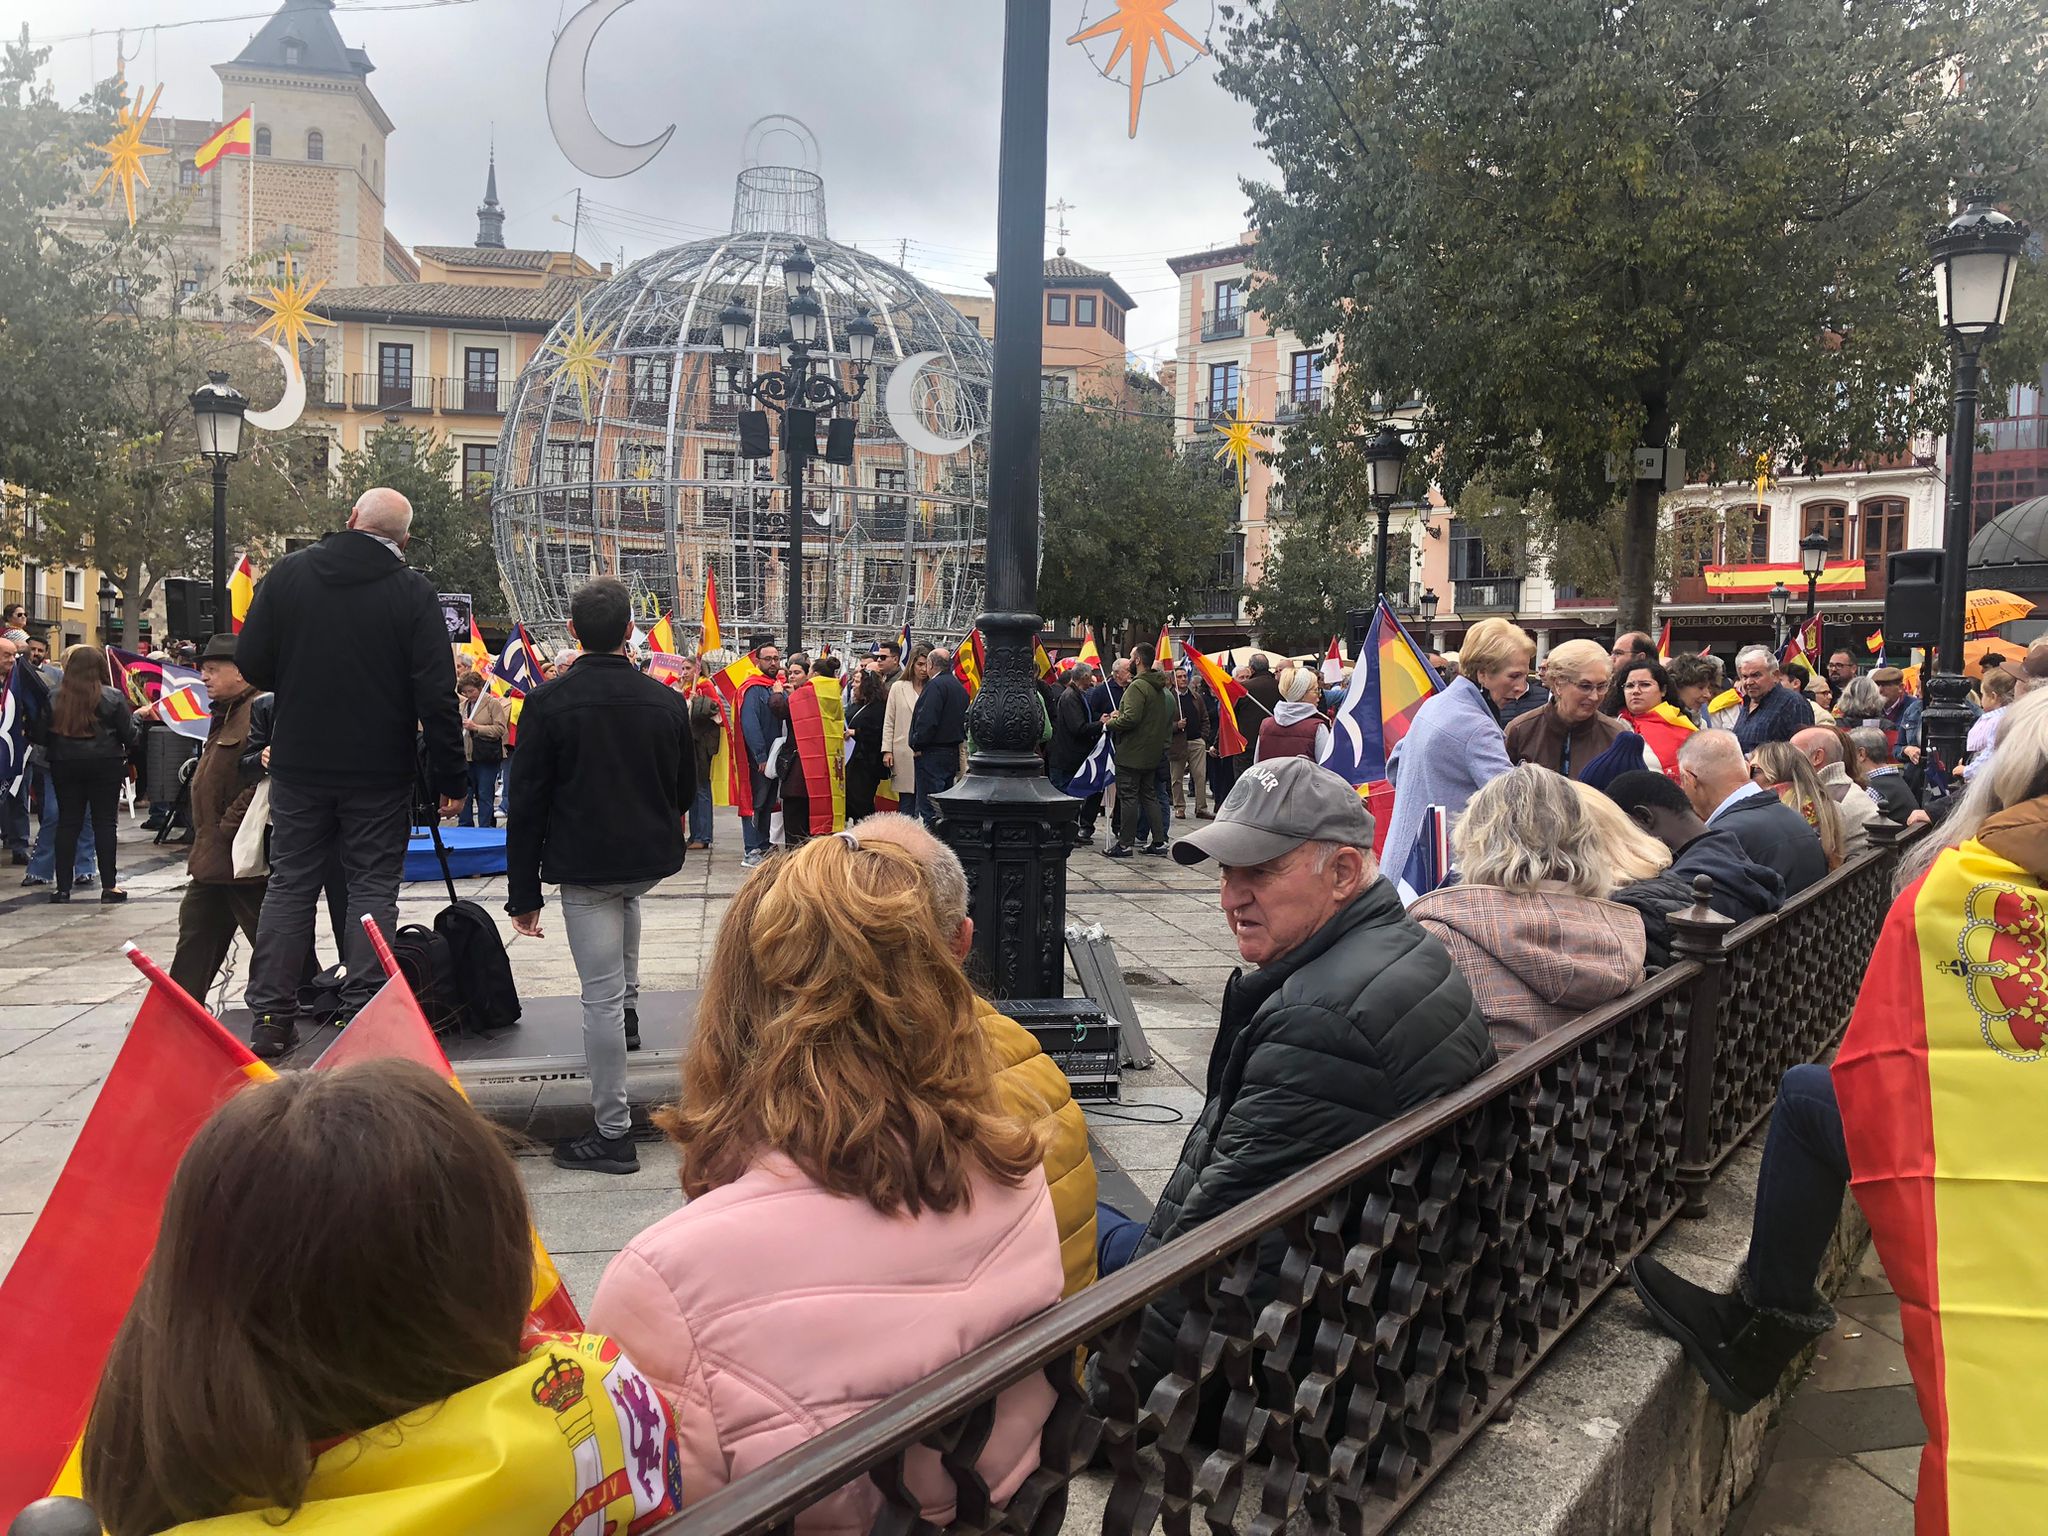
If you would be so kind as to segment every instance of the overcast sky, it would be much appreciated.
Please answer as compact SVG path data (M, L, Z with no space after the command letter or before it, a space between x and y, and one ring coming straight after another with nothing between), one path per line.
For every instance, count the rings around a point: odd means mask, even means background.
M837 8L803 0L636 0L603 28L591 57L590 92L599 124L615 139L637 143L675 121L676 137L651 165L619 181L586 179L560 155L549 132L542 84L557 17L583 0L453 0L406 10L388 0L359 0L366 8L337 7L339 29L377 65L369 84L396 125L388 156L388 226L407 244L471 242L493 126L510 245L566 248L578 184L588 200L583 250L629 257L727 229L743 136L753 118L783 111L805 119L821 142L832 237L896 258L939 287L982 292L994 260L1001 19L1000 0L867 0ZM1069 254L1114 273L1137 301L1127 340L1153 364L1173 353L1175 281L1163 258L1231 241L1245 225L1239 178L1269 173L1245 107L1220 89L1208 59L1147 90L1138 138L1126 138L1128 95L1063 38L1111 10L1111 0L1054 0L1048 202L1071 202ZM274 8L263 0L0 0L0 27L53 43L49 69L61 96L71 100L115 66L115 30L125 28L129 79L165 87L159 113L218 118L222 99L212 66L233 56ZM1179 0L1171 14L1199 37L1211 27L1212 0Z

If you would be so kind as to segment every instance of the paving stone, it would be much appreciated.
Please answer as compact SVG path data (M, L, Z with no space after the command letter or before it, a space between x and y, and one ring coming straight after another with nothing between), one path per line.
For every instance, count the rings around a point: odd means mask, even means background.
M1917 1446L1925 1441L1925 1433L1910 1384L1833 1392L1812 1391L1796 1393L1786 1406L1786 1419L1804 1426L1844 1454Z
M70 1085L26 1085L13 1082L9 1074L9 1080L0 1084L0 1122L14 1124L43 1119L78 1095L79 1087Z
M1916 1498L1923 1450L1916 1448L1900 1448L1884 1451L1864 1452L1853 1457L1854 1462L1908 1499Z
M1869 1295L1837 1300L1837 1310L1842 1316L1895 1341L1904 1341L1899 1301L1895 1294L1887 1292L1881 1295Z
M1806 1386L1814 1391L1835 1392L1910 1384L1911 1374L1900 1342L1846 1318L1821 1342Z
M1842 1297L1853 1298L1890 1292L1893 1288L1884 1273L1874 1242L1869 1247L1855 1270L1845 1284L1841 1293Z
M594 1187L588 1193L566 1192L538 1195L531 1200L536 1228L551 1252L615 1254L638 1233L680 1207L682 1200L680 1189L622 1188L611 1192ZM593 1186L605 1183L625 1184L623 1179L597 1173L580 1175Z
M1741 1517L1729 1526L1729 1536L1912 1536L1913 1522L1912 1502L1870 1472L1847 1460L1779 1462L1772 1465Z

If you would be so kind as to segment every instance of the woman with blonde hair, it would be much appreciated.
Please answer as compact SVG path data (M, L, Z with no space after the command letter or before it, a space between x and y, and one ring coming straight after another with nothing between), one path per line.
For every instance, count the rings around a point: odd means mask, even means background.
M1260 723L1254 759L1255 763L1290 756L1303 756L1319 761L1329 744L1329 727L1320 716L1321 686L1313 667L1296 663L1283 669L1279 676L1280 701L1275 707L1272 717Z
M1396 793L1381 856L1382 867L1398 877L1404 868L1429 806L1436 805L1455 817L1482 786L1510 768L1498 714L1526 693L1536 648L1531 637L1506 619L1482 619L1469 630L1458 653L1458 673L1442 691L1423 702L1387 766Z
M1508 1050L1532 1042L1582 1013L1630 990L1644 975L1645 932L1635 911L1607 900L1617 881L1603 833L1574 784L1548 769L1521 764L1475 793L1450 835L1461 882L1426 893L1409 910L1412 917L1443 943L1471 988L1497 1049Z
M725 919L684 1063L680 1101L656 1120L679 1150L686 1205L637 1236L606 1270L588 1315L633 1355L676 1411L685 1502L696 1500L922 1378L1057 1301L1064 1285L1057 1224L1034 1132L1005 1111L966 975L933 929L927 881L918 858L892 843L862 844L856 827L771 858L740 889ZM1039 1436L1054 1393L1036 1373L1001 1394L976 1464L993 1500L1007 1499L1037 1465ZM879 1490L860 1480L796 1516L797 1532L864 1532L880 1507ZM908 1478L931 1522L953 1518L953 1483L926 1449L910 1460ZM858 913L858 922L819 922L819 913Z
M1830 871L1840 867L1846 855L1847 831L1839 808L1820 780L1805 755L1788 742L1774 741L1762 743L1750 754L1754 777L1788 806L1799 812L1817 834Z
M1592 820L1600 867L1607 871L1614 889L1657 877L1672 865L1672 851L1637 825L1605 792L1577 781L1571 781L1583 808Z

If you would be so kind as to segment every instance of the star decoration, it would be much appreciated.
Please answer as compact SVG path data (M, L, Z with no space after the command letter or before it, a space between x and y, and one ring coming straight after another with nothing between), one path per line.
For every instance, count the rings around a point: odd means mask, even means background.
M327 282L324 278L305 286L297 279L291 254L285 254L285 276L283 282L268 288L267 296L254 295L251 301L269 312L270 318L260 324L255 333L258 339L271 335L296 359L309 338L310 326L330 326L335 322L311 312L309 306Z
M630 474L633 479L642 483L642 488L635 493L639 498L639 504L644 511L650 504L650 493L646 486L657 478L657 468L653 454L649 452L642 452Z
M550 383L559 384L565 380L577 392L582 420L589 420L591 395L601 382L610 365L603 354L612 334L610 326L594 334L586 328L579 299L575 306L572 326L566 334L543 349L543 355L556 359L557 365L549 376Z
M1176 0L1116 0L1116 10L1109 16L1067 39L1070 47L1114 34L1117 40L1103 69L1105 76L1129 55L1129 136L1135 138L1153 50L1157 49L1161 64L1169 76L1177 72L1168 47L1168 38L1177 39L1193 50L1193 55L1207 55L1208 49L1167 14Z
M1226 418L1222 426L1222 445L1214 456L1219 461L1228 459L1236 466L1239 496L1245 495L1248 459L1253 451L1266 449L1269 445L1255 436L1256 424L1245 415L1243 404L1240 400L1234 418Z
M109 164L92 190L95 195L111 180L115 181L123 195L128 223L132 229L136 221L134 188L138 179L145 188L151 185L142 164L145 157L169 154L168 147L143 143L142 138L163 88L160 84L138 115L129 102L124 86L122 103L116 114L116 133L106 144L91 146L109 156Z

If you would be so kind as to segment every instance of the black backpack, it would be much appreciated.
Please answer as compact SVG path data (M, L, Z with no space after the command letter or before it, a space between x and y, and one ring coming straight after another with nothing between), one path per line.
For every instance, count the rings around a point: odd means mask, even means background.
M522 1012L509 958L495 922L481 905L460 898L455 888L437 818L428 823L451 903L436 915L432 929L412 925L400 930L400 940L414 934L422 953L420 968L438 987L437 996L453 1014L453 1024L479 1034L516 1025ZM409 968L406 973L437 1032L445 1028ZM405 970L405 951L394 946Z
M452 948L445 938L433 929L415 923L399 927L392 944L394 958L429 1025L438 1036L461 1030L465 1017Z

